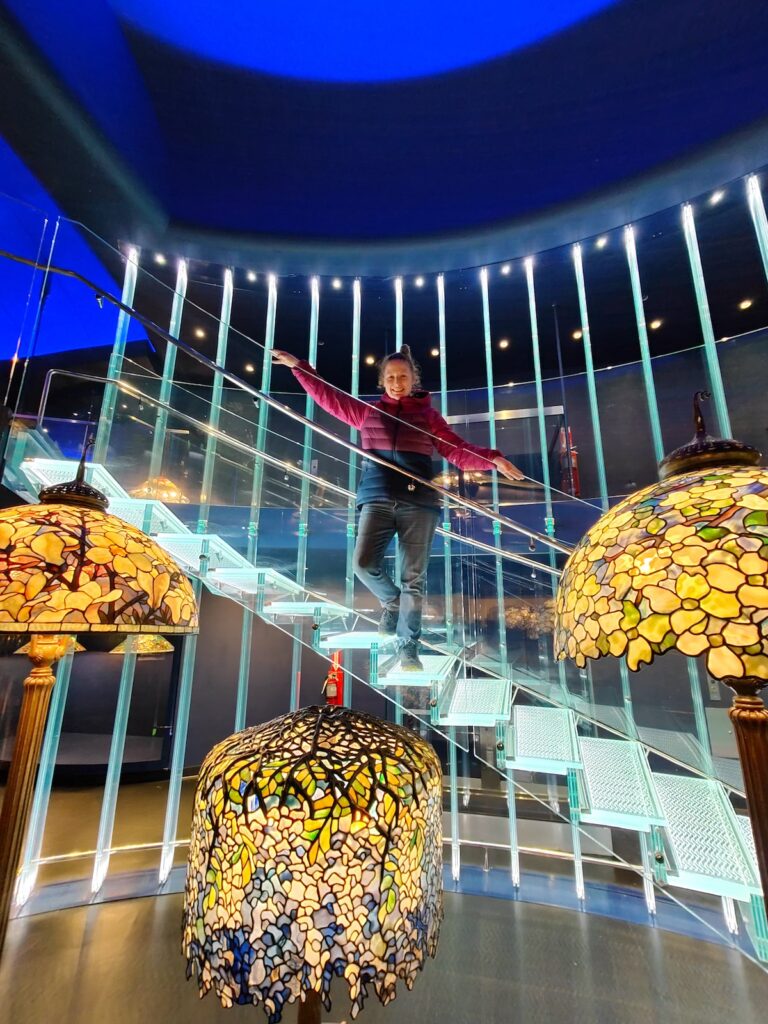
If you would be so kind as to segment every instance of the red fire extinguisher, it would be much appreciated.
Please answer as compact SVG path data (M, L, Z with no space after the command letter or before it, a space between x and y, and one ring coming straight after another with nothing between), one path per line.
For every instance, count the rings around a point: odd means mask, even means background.
M559 438L559 456L561 472L561 481L560 490L575 497L580 497L580 482L578 460L578 453L573 445L571 429L569 425L567 432L565 427L560 427Z
M323 688L327 704L341 706L343 703L344 679L344 672L341 664L342 654L342 650L333 651L331 664Z

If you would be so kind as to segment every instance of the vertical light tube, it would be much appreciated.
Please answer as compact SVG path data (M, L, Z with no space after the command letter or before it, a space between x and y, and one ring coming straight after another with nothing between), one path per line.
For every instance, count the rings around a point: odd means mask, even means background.
M173 741L159 873L159 884L165 884L173 866L178 819L189 719L198 633L183 636L180 676L177 697L176 715L174 721ZM208 564L208 540L203 540L201 547L201 573L191 581L196 601L199 602L202 590L202 580Z
M38 861L41 853L51 790L74 654L74 637L68 650L55 669L56 682L52 692L30 817L15 894L15 904L20 907L27 901L34 887L38 871Z
M577 898L583 901L586 895L584 881L580 829L580 799L577 774L575 769L568 769L567 776L567 781L572 844L574 857L574 867Z
M197 534L202 534L207 532L217 451L217 432L219 427L223 389L223 378L220 373L215 373L212 388L209 422L209 431L206 440ZM233 293L233 273L231 268L225 268L224 275L220 319L218 329L216 363L223 368L226 364L228 339L230 325Z
M624 241L628 264L635 312L645 390L655 458L657 463L661 462L665 454L651 359L637 256L634 231L632 225L626 225L624 231Z
M712 756L710 736L702 694L700 678L697 661L692 658L686 658L686 664L688 672L697 738L702 751L702 759L701 770L710 777L714 777L714 766Z
M353 397L359 397L361 319L361 281L357 277L353 283L352 348L352 359L350 392ZM354 574L353 563L356 533L356 505L355 498L351 497L348 502L346 536L345 599L346 606L350 608L354 607ZM356 452L349 452L347 489L354 494L356 487L358 463ZM350 672L344 672L344 706L351 707L351 692L352 682ZM357 431L350 427L349 440L357 444Z
M453 643L454 626L453 617L453 593L452 548L450 535L451 525L450 505L447 496L443 499L442 518L442 526L446 533L443 539L444 571L444 608L446 635L446 645L450 648ZM446 327L445 292L444 274L439 274L437 278L440 373L440 410L443 417L448 417L447 374ZM447 475L449 471L449 462L442 458L443 475Z
M704 349L709 381L709 387L713 397L719 433L724 438L731 438L731 427L717 351L697 238L693 209L690 203L683 203L682 216L684 233L704 343Z
M599 490L601 505L605 512L608 508L608 499L606 473L593 361L583 268L581 247L578 243L573 246L574 263L578 294L583 346L585 357L587 385L596 460Z
M302 478L300 491L296 580L303 588L306 581L306 569L309 525L309 512L310 482L309 478ZM290 711L296 711L299 705L302 654L301 633L302 625L298 623L293 630ZM315 367L317 360L319 313L319 280L314 276L311 280L311 304L308 355L308 362ZM312 448L312 429L305 424L303 436L302 465L306 472L311 472ZM305 400L305 416L309 419L313 418L315 402L308 394Z
M182 258L178 263L176 283L168 332L173 338L179 338L188 281L187 264ZM156 415L149 472L150 481L161 475L168 420L168 410L159 406ZM159 398L160 403L170 404L177 354L177 347L167 342Z
M119 785L136 663L136 635L129 635L126 639L126 644L119 686L118 696L101 811L91 885L91 891L96 894L100 891L108 870L111 853L111 847Z
M395 348L397 352L403 344L403 283L402 278L398 276L395 280Z
M754 227L766 279L768 279L768 220L761 191L758 177L752 173L747 179L747 194L748 204Z
M555 526L553 515L551 486L543 392L538 325L535 292L533 264L532 257L527 257L524 262L528 294L535 381L535 389L537 404L537 417L542 468L542 482L544 486L545 508L545 530L548 535L554 536Z
M487 268L482 268L480 273L483 315L487 389L487 399L489 418L489 432L490 448L496 448L497 439L496 434L495 401L492 356L492 350ZM502 557L498 554L495 559L495 569L498 615L499 649L500 671L503 676L506 672L507 658L505 603ZM499 513L499 495L498 474L495 468L492 472L492 503L494 512ZM499 523L494 520L493 524L494 544L497 550L501 550L501 528Z
M457 744L455 727L449 727L448 734L450 819L451 827L451 871L453 880L457 882L460 878L461 864L458 778L457 759Z
M514 776L512 771L508 770L506 774L507 788L508 831L510 843L510 875L513 886L518 888L520 884L520 863L516 808Z
M243 612L236 706L235 731L239 731L245 727L245 717L250 670L252 634L255 614L252 608L244 607ZM268 277L268 302L266 319L261 388L262 392L268 392L271 386L272 352L274 346L277 300L277 280L274 274ZM264 472L264 462L256 455L254 463L250 515L248 530L248 544L247 557L252 564L256 565ZM257 452L263 451L265 447L269 417L269 406L260 402L258 412L256 446Z
M117 400L117 388L115 384L107 383L104 390L96 435L96 439L92 461L102 464L106 463ZM130 323L130 316L121 308L118 317L114 341L106 376L111 380L119 380L121 375L125 349ZM139 250L131 246L126 253L124 277L121 296L122 305L133 307L138 270Z

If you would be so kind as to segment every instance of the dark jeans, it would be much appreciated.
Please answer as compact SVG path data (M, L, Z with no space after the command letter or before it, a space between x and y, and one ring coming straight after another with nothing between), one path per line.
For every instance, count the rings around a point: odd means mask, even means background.
M359 519L357 540L354 555L354 571L363 584L378 598L384 608L399 612L397 634L399 643L419 640L421 633L422 604L431 547L439 516L439 509L394 501L377 501L364 504ZM394 535L398 536L401 588L397 587L383 567L386 550Z

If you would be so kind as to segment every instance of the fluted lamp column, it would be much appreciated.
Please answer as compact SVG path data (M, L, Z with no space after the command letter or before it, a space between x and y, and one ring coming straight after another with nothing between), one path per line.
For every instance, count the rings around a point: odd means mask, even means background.
M694 399L696 434L691 442L668 455L660 464L660 482L631 495L602 516L573 551L565 567L556 601L555 652L558 658L570 657L582 668L588 660L605 656L626 657L629 669L636 671L670 649L692 657L705 657L708 673L736 693L730 713L738 745L764 897L768 897L768 711L758 693L768 684L768 471L758 465L761 455L756 449L736 441L711 438L707 433L698 400L709 395L699 391Z
M107 513L107 497L85 482L85 452L74 481L42 490L39 504L15 506L0 511L0 632L30 633L29 655L34 667L24 682L20 716L0 819L0 954L3 948L15 882L25 836L54 677L51 666L66 652L72 636L83 632L186 633L197 631L197 606L191 585L172 558L150 538L131 525Z

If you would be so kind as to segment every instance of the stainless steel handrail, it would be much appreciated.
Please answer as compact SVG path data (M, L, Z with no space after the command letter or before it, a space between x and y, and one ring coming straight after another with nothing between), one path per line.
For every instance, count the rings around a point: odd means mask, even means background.
M427 488L458 505L494 521L512 531L565 554L570 554L574 547L552 537L527 528L469 499L455 495L429 480L424 479L318 425L314 422L268 394L260 391L208 358L186 343L174 337L161 327L75 271L47 265L0 250L0 256L38 269L76 280L144 326L211 371L219 374L256 400L261 401L311 430L368 460L395 471L401 475Z
M52 369L47 371L38 408L36 421L39 428L44 421L53 377L59 376L105 384L113 384L116 388L137 399L167 411L175 417L243 453L261 459L282 471L324 487L347 500L354 498L354 493L345 488L282 460L265 451L261 451L216 428L212 428L207 424L142 391L125 380L60 369ZM456 541L485 551L537 571L557 577L561 576L561 569L536 561L520 553L505 551L483 541L457 534L438 526L437 532ZM454 498L449 492L449 500Z

